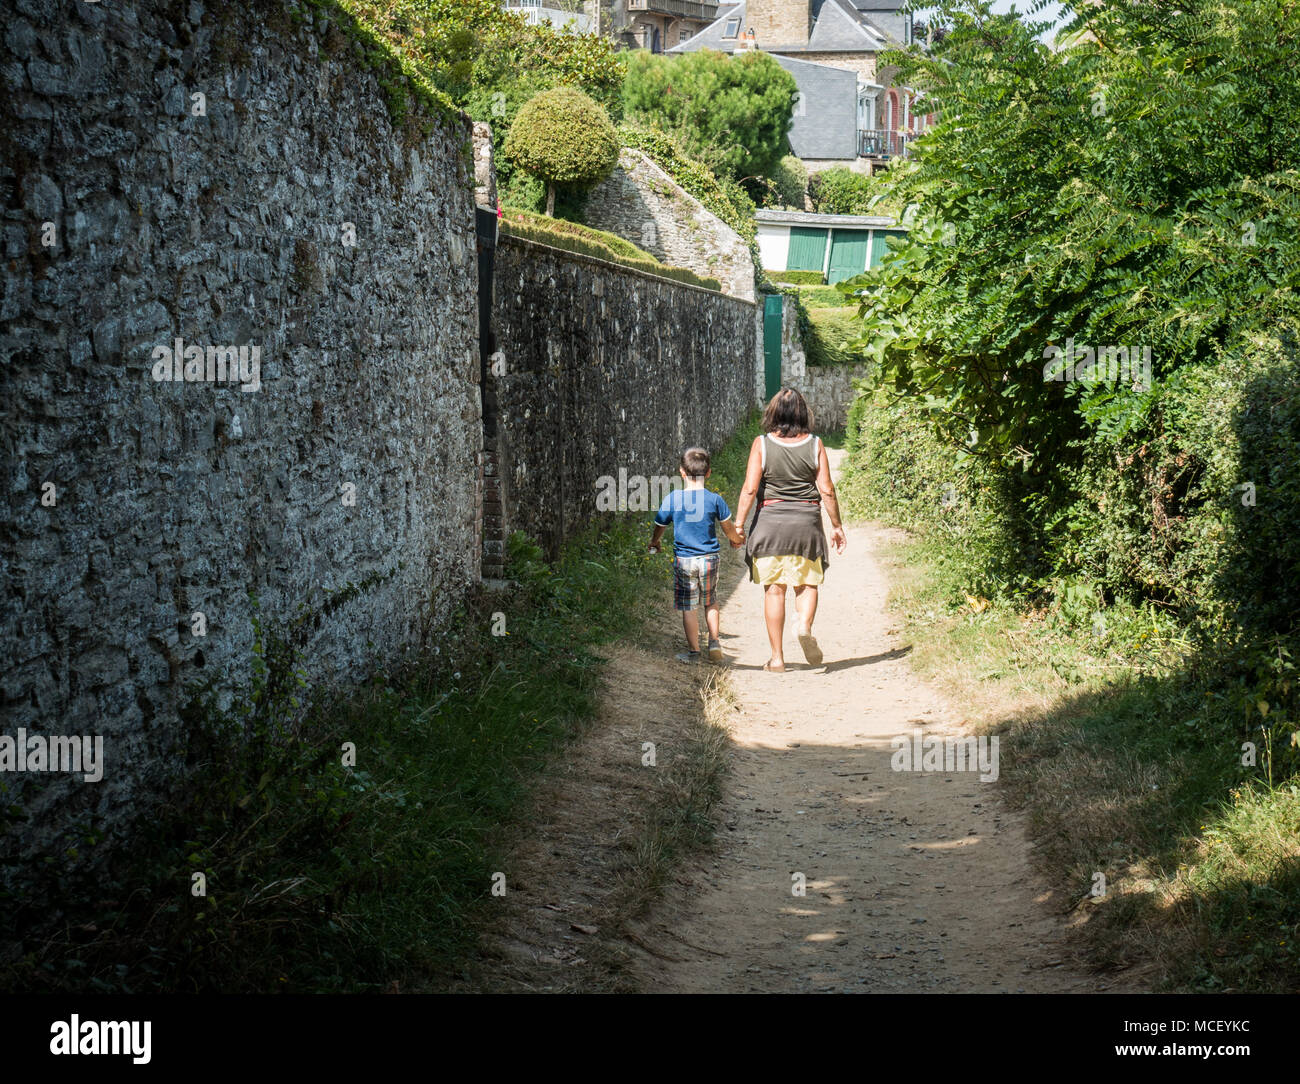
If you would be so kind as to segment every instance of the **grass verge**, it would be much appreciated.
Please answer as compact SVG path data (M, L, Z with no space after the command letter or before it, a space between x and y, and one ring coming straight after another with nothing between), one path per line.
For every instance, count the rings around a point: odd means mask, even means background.
M807 364L814 366L848 365L859 364L867 359L852 345L859 334L856 301L832 286L787 286L782 290L795 299L799 329Z

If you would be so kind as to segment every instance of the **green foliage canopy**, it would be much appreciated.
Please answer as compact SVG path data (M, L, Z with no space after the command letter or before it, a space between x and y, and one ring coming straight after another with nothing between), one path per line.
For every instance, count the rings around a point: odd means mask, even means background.
M1080 6L1063 49L1055 52L1035 37L1047 26L992 14L986 0L965 0L939 8L951 31L928 57L918 49L902 56L900 80L925 86L940 110L940 124L915 145L920 159L896 183L896 194L921 206L908 242L867 279L865 337L898 384L925 396L958 444L974 429L982 451L1026 456L1050 473L1071 462L1075 443L1096 430L1116 439L1147 418L1180 368L1210 358L1221 344L1294 314L1300 208L1300 11L1272 0L1247 0L1231 6L1209 0L1155 0L1138 6L1114 0ZM1044 380L1044 351L1071 338L1080 344L1151 348L1154 386Z
M496 0L348 0L349 6L368 19L395 46L420 67L435 86L444 91L476 120L487 121L504 131L522 105L538 91L561 85L577 86L618 116L624 68L613 42L594 34L572 34L543 22L532 26L520 12L507 10Z
M808 188L809 179L807 170L802 161L793 155L785 155L772 170L771 178L775 192L775 201L776 205L801 211L805 209L804 199Z
M623 92L624 115L631 120L658 127L676 139L688 153L706 163L716 174L738 180L769 175L788 149L787 135L798 90L794 80L770 55L754 52L733 58L710 49L671 57L638 50L629 54Z
M547 214L553 212L554 189L558 185L581 188L602 180L611 173L618 160L620 145L617 133L605 110L583 92L571 87L559 87L538 94L523 106L511 127L502 152L521 168L545 181L549 187Z

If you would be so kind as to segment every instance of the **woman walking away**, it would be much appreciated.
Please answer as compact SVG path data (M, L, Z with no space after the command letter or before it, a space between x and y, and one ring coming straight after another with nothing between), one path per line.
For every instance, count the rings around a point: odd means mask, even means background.
M787 587L794 587L798 640L809 666L820 666L824 657L812 631L818 603L818 591L830 559L821 517L823 501L832 526L831 540L837 555L843 552L847 544L825 447L811 432L812 419L807 403L797 390L786 388L774 395L763 415L763 433L752 444L745 483L738 504L736 520L746 541L745 554L753 582L764 586L764 615L772 653L764 669L771 672L785 672L783 644ZM753 522L745 529L747 514L755 504Z

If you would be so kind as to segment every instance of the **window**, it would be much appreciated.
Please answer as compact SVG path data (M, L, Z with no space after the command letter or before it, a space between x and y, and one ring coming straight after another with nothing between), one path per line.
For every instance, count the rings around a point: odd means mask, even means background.
M726 22L722 36L723 40L737 39L740 26L740 18L731 18Z

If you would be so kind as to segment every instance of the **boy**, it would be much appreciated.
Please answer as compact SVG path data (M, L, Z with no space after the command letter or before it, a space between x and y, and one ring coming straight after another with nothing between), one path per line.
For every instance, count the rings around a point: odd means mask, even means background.
M697 605L703 605L709 634L708 651L710 662L719 663L723 658L719 640L720 616L715 594L720 560L720 548L715 529L719 524L735 549L743 544L743 538L732 523L732 514L723 498L703 487L711 472L709 453L703 448L691 447L682 454L679 471L685 483L685 489L672 491L665 498L656 515L649 551L657 554L665 529L671 523L673 527L674 567L674 606L682 615L688 651L675 656L682 663L696 663L700 660L698 620L694 612Z

